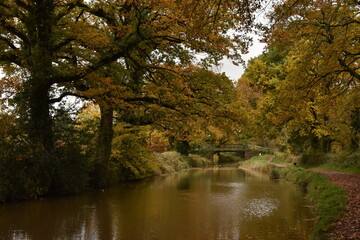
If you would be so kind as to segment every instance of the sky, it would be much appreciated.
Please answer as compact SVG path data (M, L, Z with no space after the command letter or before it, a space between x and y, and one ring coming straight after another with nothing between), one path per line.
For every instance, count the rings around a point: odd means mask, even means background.
M220 72L225 72L225 73L231 80L236 81L240 78L243 73L245 69L242 65L237 66L231 63L231 61L225 58L222 62L222 66L220 70ZM249 48L249 53L242 56L245 61L247 64L247 61L254 57L261 55L265 47L265 43L261 43L257 40L255 40L253 46Z
M222 60L223 65L221 69L220 68L220 73L225 72L225 73L231 80L236 81L240 78L244 71L245 70L243 66L237 66L231 63L232 62L227 59ZM266 45L265 43L261 43L259 39L261 37L257 35L253 33L249 35L253 38L253 43L251 47L249 49L248 54L241 55L246 64L251 58L253 58L262 54L264 50ZM264 4L262 8L255 14L255 22L257 23L268 24L269 20L267 18L265 14L272 10L271 9L272 0L267 0Z

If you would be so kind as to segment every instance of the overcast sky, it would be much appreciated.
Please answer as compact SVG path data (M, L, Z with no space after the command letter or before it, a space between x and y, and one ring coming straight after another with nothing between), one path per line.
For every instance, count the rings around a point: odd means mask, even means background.
M244 71L244 69L241 65L239 66L234 65L227 59L222 61L223 65L220 71L221 72L225 72L225 73L231 80L236 81L240 78ZM246 62L252 58L261 55L265 47L265 43L260 43L259 40L254 38L254 43L252 44L254 45L249 48L249 53L245 55L243 55L243 58Z

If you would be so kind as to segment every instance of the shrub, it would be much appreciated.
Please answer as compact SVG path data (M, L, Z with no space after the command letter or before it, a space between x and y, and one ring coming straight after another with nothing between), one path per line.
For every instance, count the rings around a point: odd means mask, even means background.
M49 190L49 194L65 194L78 193L84 190L88 187L89 177L89 162L85 158L80 152L78 148L67 146L66 148L56 149L52 155L51 160L51 164L53 169L52 178L51 184Z
M150 151L147 147L147 143L141 134L130 134L126 133L118 136L114 138L113 143L113 149L110 166L111 173L112 177L121 181L138 179L147 176L151 175L151 168L149 163L154 157Z
M317 166L323 164L325 161L326 163L326 155L323 153L318 152L314 152L312 153L306 153L301 156L300 160L300 164L303 166L311 167L312 166Z
M185 169L190 167L188 160L188 158L175 151L168 151L170 152L157 153L156 158L154 166L155 166L154 171L155 175L165 174L170 173L181 170L181 169Z
M187 159L188 162L191 167L205 167L209 166L214 165L212 161L204 157L202 157L198 155L193 154L189 154L188 158Z
M51 181L52 167L51 169L47 151L39 150L39 146L32 145L27 137L14 122L3 121L4 125L0 130L0 201L16 200L29 199L33 199L45 194L47 191ZM3 120L4 116L0 116L0 120Z
M156 152L165 152L169 145L169 142L167 138L160 132L156 130L153 130L150 135L149 139L148 140L148 145L151 151Z
M321 168L338 171L343 171L356 173L360 173L360 152L341 152L339 153L331 153L326 155L326 162L320 165Z

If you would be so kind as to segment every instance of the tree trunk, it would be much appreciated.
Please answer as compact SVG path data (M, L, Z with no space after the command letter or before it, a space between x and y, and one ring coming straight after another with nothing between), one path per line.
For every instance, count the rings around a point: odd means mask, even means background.
M52 70L52 30L54 9L53 0L36 0L30 12L28 25L29 43L29 64L30 78L25 85L25 95L26 95L29 108L30 121L29 126L29 136L34 143L42 145L45 149L50 150L53 148L53 134L52 123L49 108L49 93L51 84Z
M311 151L314 151L315 152L320 150L321 149L320 146L320 139L312 133L311 132L310 141L310 145Z
M41 144L46 150L51 150L53 147L53 134L52 121L50 116L49 105L49 97L48 93L49 91L48 87L40 86L36 86L32 85L29 91L29 97L28 97L30 112L30 119L29 136L32 141L37 144Z
M99 103L101 115L98 140L97 146L96 157L94 165L93 180L93 185L97 187L103 187L108 186L111 182L112 176L109 167L109 163L111 154L113 134L113 108L105 105L106 104Z
M107 164L109 161L111 154L112 145L113 133L113 108L108 106L104 106L104 104L99 104L100 106L101 117L98 141L97 152L97 159L103 163Z

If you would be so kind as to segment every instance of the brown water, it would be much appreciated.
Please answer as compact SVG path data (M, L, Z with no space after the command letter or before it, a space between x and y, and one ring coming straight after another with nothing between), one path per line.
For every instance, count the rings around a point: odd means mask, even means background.
M61 239L101 239L148 240L152 239L175 240L220 240L224 239L235 240L243 239L284 240L306 240L313 224L313 216L300 190L290 184L272 181L264 177L256 176L234 168L222 168L220 169L202 169L188 170L168 176L151 179L138 183L128 183L115 188L74 196L50 198L42 200L14 203L0 204L0 239L32 239L36 240Z

